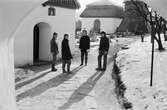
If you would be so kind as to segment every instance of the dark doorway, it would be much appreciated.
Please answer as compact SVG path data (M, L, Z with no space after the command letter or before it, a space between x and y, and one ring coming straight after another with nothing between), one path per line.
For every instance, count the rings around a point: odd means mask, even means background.
M33 60L34 62L38 62L39 60L39 26L37 25L36 24L34 28L34 32L33 45Z
M38 64L44 61L50 61L50 39L52 38L51 33L51 27L48 23L42 22L39 23L34 26L33 35L34 33L33 38L33 61L34 65Z

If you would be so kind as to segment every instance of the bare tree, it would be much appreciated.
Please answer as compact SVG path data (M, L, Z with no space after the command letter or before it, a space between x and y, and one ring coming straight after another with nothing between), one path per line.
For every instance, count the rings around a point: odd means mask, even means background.
M163 50L164 50L161 39L161 33L163 30L163 22L165 22L165 19L162 17L158 15L156 11L150 10L147 4L143 2L144 3L138 3L142 1L137 1L131 0L131 1L135 7L136 8L131 9L137 11L140 15L143 18L150 24L151 28L151 35L154 37L150 40L153 41L155 39L157 41L158 45L158 50L162 51Z

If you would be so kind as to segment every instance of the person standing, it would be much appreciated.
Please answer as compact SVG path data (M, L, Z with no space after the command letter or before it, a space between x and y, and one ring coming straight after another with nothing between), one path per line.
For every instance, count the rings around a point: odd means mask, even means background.
M141 36L141 42L144 42L144 33L142 31Z
M53 37L50 42L50 47L51 51L50 49L52 56L52 60L51 71L57 71L57 69L55 67L56 62L57 58L57 54L59 53L58 46L57 41L56 43L57 38L57 34L55 31L53 34Z
M106 34L103 30L100 34L101 34L101 36L99 48L98 63L98 68L96 68L96 70L101 71L105 71L107 66L107 58L109 47L109 38L106 37ZM103 67L101 66L102 64L101 65L102 60L102 56L103 58Z
M88 51L90 48L90 39L88 35L87 36L87 32L88 31L84 30L82 32L82 37L80 39L79 48L81 52L81 65L79 66L82 66L84 62L84 57L85 59L85 65L87 65L88 55Z
M62 54L62 67L63 73L65 73L72 74L70 70L71 61L72 57L71 51L69 46L69 42L68 38L69 40L69 36L70 35L66 34L65 33L64 38L62 42L61 50ZM66 72L65 68L67 64L67 70Z
M141 42L144 42L144 31L141 30L140 33L141 38Z

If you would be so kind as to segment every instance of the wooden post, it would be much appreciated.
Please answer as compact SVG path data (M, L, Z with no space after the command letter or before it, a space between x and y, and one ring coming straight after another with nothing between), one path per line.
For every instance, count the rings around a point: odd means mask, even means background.
M152 51L151 64L151 71L150 82L150 86L153 86L153 77L154 63L154 32L151 32L152 42ZM154 31L154 30L155 29L151 30Z
M154 63L154 44L155 30L152 16L152 9L150 13L150 17L151 31L151 36L152 50L151 63L151 70L150 81L150 85L152 88L153 84L153 77Z

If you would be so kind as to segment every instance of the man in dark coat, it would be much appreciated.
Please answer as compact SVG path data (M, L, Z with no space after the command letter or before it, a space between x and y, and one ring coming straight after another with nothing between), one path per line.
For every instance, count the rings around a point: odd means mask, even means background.
M83 30L82 35L81 39L80 37L80 42L79 46L81 53L81 65L79 66L82 66L84 61L84 56L85 58L85 65L87 65L88 55L88 51L90 48L90 39L88 35L87 36L87 31L85 30Z
M63 73L64 73L68 72L66 73L71 74L70 68L72 56L71 51L69 46L69 42L68 38L69 40L69 36L70 35L66 34L65 33L64 38L62 42L61 50L62 54L62 65ZM67 66L67 71L65 70L66 64Z
M58 48L58 46L56 42L57 38L57 33L54 32L53 35L53 37L50 42L50 49L52 56L52 63L51 70L53 71L57 71L57 69L55 67L56 62L57 58L57 54L59 53Z
M105 71L107 66L107 58L109 47L109 38L106 37L106 34L103 30L101 33L101 38L99 48L98 63L98 68L96 68L96 70L101 71ZM101 64L102 58L103 56L103 69L101 65Z

